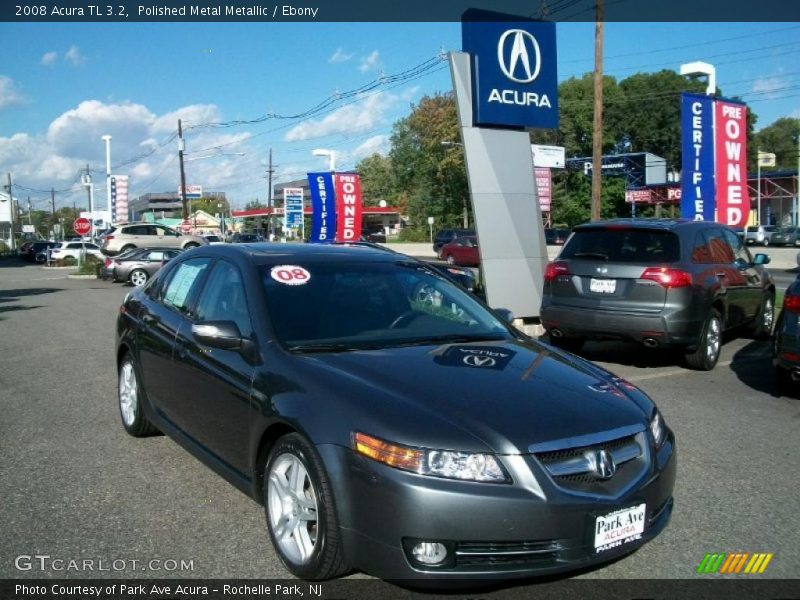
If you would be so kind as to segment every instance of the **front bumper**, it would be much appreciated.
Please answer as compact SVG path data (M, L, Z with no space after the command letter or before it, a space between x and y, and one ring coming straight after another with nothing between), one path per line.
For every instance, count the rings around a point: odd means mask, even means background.
M691 345L696 343L703 326L703 319L693 318L685 312L669 314L662 313L654 314L632 313L628 312L578 308L565 306L543 305L541 311L541 319L544 326L548 331L557 328L567 337L578 337L586 339L614 339L640 342L649 338L655 339L660 346L683 345Z
M444 580L507 580L570 571L609 561L631 552L660 533L669 521L673 506L673 492L677 461L673 435L670 431L668 439L653 459L651 467L638 483L618 498L566 492L545 475L532 475L537 469L531 456L517 456L509 470L514 481L510 484L484 484L426 477L394 469L354 454L351 450L335 446L320 446L319 451L331 475L346 559L356 568L385 579ZM594 551L595 517L646 503L646 524L641 538L598 553ZM424 566L414 560L409 548L419 541L435 541L446 545L452 558L440 567ZM504 457L505 467L509 466L508 457Z

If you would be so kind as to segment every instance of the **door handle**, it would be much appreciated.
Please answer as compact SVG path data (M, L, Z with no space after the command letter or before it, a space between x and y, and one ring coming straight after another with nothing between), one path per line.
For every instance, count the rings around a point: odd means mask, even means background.
M719 278L724 278L728 275L724 272L718 272L717 274L716 272L716 277Z

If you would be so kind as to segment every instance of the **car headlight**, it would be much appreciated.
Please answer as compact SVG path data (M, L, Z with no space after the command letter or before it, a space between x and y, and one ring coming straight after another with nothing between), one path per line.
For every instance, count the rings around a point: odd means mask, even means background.
M658 449L663 444L666 438L666 427L663 419L658 411L656 411L651 420L649 426L652 435L656 446Z
M353 448L357 453L395 468L429 476L468 481L495 483L509 483L510 479L495 456L491 454L463 452L437 449L416 448L385 441L357 431L353 436Z

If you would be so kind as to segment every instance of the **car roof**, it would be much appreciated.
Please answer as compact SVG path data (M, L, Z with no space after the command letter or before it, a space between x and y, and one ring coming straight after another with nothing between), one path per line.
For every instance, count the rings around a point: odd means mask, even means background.
M581 224L575 227L572 231L579 231L597 229L613 229L613 228L658 230L678 232L684 230L697 229L713 227L728 227L725 225L711 221L696 221L689 219L642 219L621 218L617 219L610 219Z
M301 259L305 262L340 262L345 263L354 261L384 263L395 262L399 259L416 262L412 257L363 245L318 244L308 243L279 243L259 242L240 244L210 245L194 249L189 254L193 256L217 256L243 259L258 265L282 263L291 264L291 261Z

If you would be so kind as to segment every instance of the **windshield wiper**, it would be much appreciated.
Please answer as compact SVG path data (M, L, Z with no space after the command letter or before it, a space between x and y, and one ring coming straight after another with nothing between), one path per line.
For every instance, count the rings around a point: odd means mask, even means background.
M297 345L289 346L288 349L290 352L311 353L330 353L355 351L369 349L369 346L358 346L351 344L299 344Z
M501 341L507 339L503 334L493 333L487 333L485 334L453 334L434 336L409 340L401 340L391 345L398 346L408 346L453 343L464 343L486 341Z

